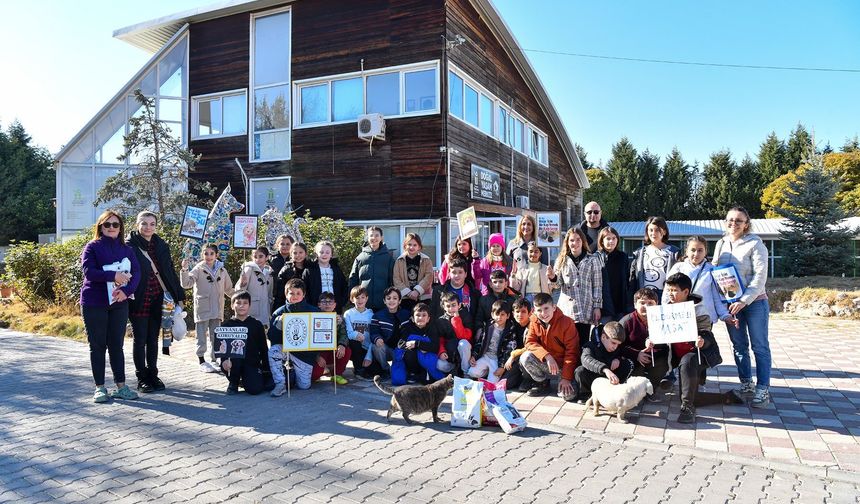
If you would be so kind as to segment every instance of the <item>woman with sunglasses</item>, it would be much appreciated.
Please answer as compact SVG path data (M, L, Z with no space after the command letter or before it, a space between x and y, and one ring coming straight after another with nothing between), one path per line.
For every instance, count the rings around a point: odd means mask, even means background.
M116 212L108 210L100 215L96 222L93 240L85 246L81 256L83 283L80 296L81 310L89 345L91 368L96 389L92 399L97 403L108 402L111 398L122 399L137 399L138 395L126 385L123 345L129 314L128 297L136 291L140 277L139 264L132 248L125 244L123 219ZM107 350L116 388L109 395L105 385L105 354Z
M223 319L224 305L224 297L230 298L234 292L231 279L223 263L217 259L218 249L216 245L210 244L203 249L203 259L188 272L189 260L184 258L180 275L180 281L183 288L193 288L194 302L194 317L197 340L196 351L201 371L209 373L217 373L220 366L206 362L205 357L207 345L207 332L209 333L210 347L210 359L214 364L215 358L215 330L220 324Z

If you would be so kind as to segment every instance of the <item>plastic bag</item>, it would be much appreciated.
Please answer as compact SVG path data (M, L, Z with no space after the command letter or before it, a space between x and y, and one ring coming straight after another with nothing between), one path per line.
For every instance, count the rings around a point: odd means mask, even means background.
M506 402L506 379L501 380L495 384L481 378L484 390L483 395L484 404L482 414L482 421L483 425L498 425L497 421L490 410L489 406L493 404L500 404Z
M477 428L481 427L483 398L483 383L469 379L459 378L455 377L454 380L451 422L451 426L467 428Z
M390 374L392 386L396 386L405 385L407 381L407 376L406 365L404 359L405 350L401 348L395 348L393 351L393 357L390 369Z

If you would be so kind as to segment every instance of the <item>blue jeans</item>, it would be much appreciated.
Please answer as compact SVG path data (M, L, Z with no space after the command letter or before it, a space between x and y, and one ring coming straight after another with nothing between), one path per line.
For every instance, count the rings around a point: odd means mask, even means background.
M733 347L733 353L740 381L744 383L752 381L751 361L749 352L751 344L756 363L756 389L769 389L772 360L768 337L769 313L769 306L767 298L753 302L740 311L736 316L739 321L739 328L726 324Z

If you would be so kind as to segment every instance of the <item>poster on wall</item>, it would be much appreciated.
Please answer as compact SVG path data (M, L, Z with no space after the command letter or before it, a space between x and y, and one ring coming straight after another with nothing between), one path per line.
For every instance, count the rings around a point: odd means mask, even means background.
M561 239L561 216L560 212L536 212L537 234L538 247L559 247Z
M258 215L262 215L267 209L272 208L283 211L290 203L291 199L290 188L290 177L282 178L258 179L250 179L250 204L247 212Z
M187 205L183 214L182 223L179 234L180 236L195 239L202 239L204 235L206 224L208 217L209 210L203 208Z
M457 220L460 231L459 235L461 239L469 238L478 234L479 230L478 222L474 206L470 207L457 213Z
M233 244L234 248L245 249L254 249L257 247L258 221L258 215L237 215L234 217L233 240Z

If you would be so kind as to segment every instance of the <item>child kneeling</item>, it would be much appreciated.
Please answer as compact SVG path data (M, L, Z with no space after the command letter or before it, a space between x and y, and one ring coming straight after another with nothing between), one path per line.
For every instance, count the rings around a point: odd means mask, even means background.
M599 341L590 340L583 350L581 358L581 365L575 370L574 377L579 390L579 400L586 401L591 394L591 386L594 380L599 377L606 377L613 384L625 383L632 373L635 363L621 355L621 346L626 338L625 330L619 323L613 321L605 325Z
M231 296L231 306L235 316L224 322L214 330L217 344L216 356L221 358L220 366L227 376L229 383L226 391L228 395L237 393L240 384L248 394L255 395L274 388L267 355L268 351L264 327L262 323L249 315L251 307L251 295L246 291L241 291Z

